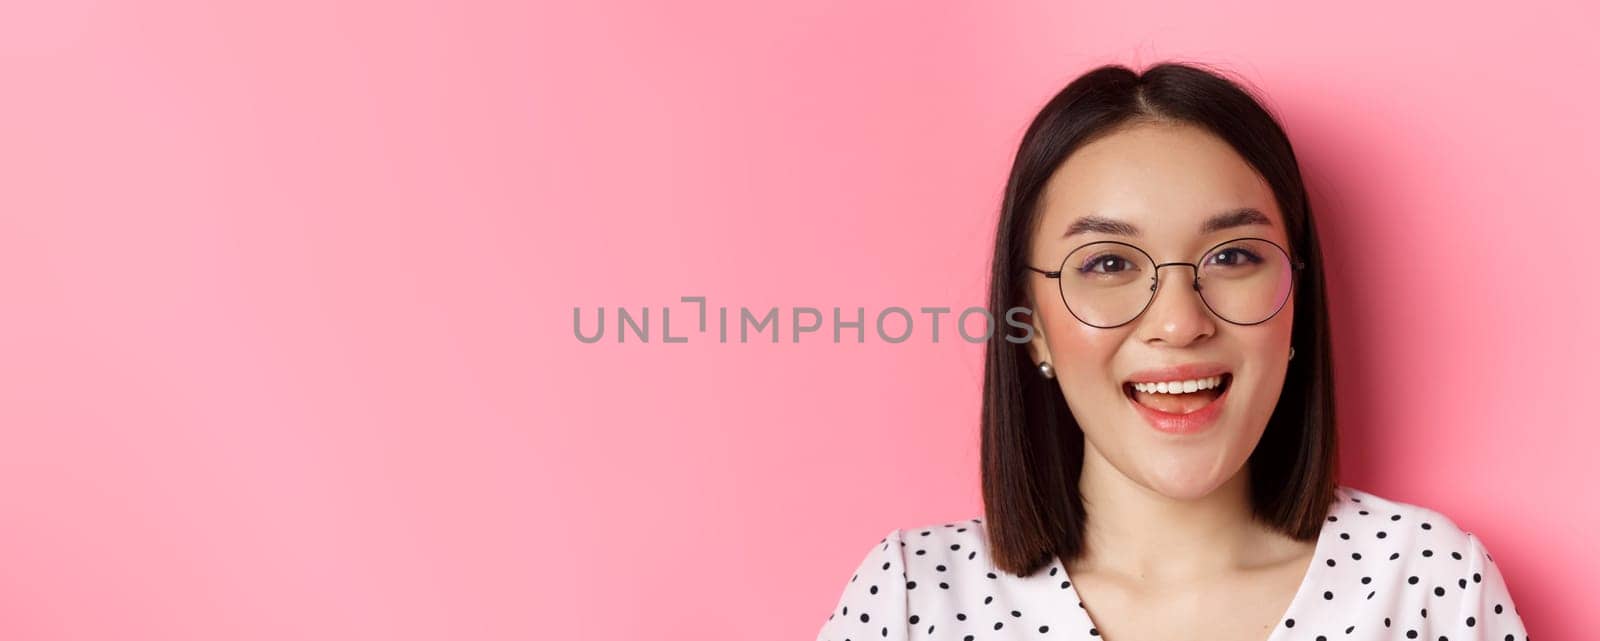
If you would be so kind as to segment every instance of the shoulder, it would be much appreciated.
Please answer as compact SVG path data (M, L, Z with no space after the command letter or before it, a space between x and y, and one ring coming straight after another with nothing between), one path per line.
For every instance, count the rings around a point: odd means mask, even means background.
M979 555L986 556L988 550L986 531L980 518L976 517L953 521L939 521L896 530L904 546L908 560L919 564L925 561L941 559L963 559L969 561L978 560Z
M939 596L969 583L968 576L990 566L981 520L974 518L957 521L946 521L890 530L867 548L841 592L834 607L817 636L819 640L875 638L897 641L906 640L910 632L909 625L938 613Z
M894 578L895 587L904 589L912 601L931 591L956 590L981 580L1004 580L997 573L990 556L987 531L981 518L970 518L931 522L893 529L874 543L858 567L858 573Z
M1437 509L1376 495L1343 485L1325 527L1331 528L1323 538L1330 547L1330 567L1336 559L1350 575L1332 574L1330 579L1362 577L1359 591L1366 599L1392 605L1397 629L1450 633L1496 633L1494 639L1513 632L1518 638L1526 634L1501 574L1482 538ZM1368 585L1371 578L1379 579L1376 584Z
M905 573L909 588L914 590L920 577L924 579L929 578L923 569L957 578L964 573L982 572L991 568L987 532L981 518L972 517L958 520L947 520L911 525L891 530L875 543L868 560L881 565L885 563Z
M1448 556L1453 552L1463 556L1472 545L1481 544L1471 532L1461 527L1449 516L1431 508L1378 495L1351 486L1340 486L1329 520L1341 539L1363 542L1374 548L1401 554L1414 553L1424 559L1442 553Z

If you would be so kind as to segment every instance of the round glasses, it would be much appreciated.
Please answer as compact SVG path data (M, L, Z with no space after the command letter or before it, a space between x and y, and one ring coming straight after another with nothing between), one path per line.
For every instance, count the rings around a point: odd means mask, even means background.
M1262 324L1276 315L1291 297L1297 271L1304 269L1306 263L1292 260L1286 251L1274 242L1261 238L1238 238L1218 244L1207 251L1198 263L1174 262L1158 263L1139 247L1119 241L1094 241L1069 252L1057 271L1046 271L1028 265L1028 269L1057 280L1065 307L1081 322L1096 328L1115 328L1138 318L1152 303L1159 283L1158 269L1167 266L1188 266L1195 271L1193 286L1208 309L1222 320L1238 325Z

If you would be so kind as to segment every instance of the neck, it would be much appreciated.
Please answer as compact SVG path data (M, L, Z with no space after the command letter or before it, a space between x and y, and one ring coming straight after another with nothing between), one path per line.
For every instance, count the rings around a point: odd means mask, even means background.
M1079 484L1086 510L1086 553L1078 565L1081 571L1110 574L1146 581L1181 581L1205 577L1251 565L1264 554L1269 554L1265 529L1254 521L1250 506L1248 466L1209 492L1200 495L1176 497L1158 492L1123 475L1086 442L1085 461Z

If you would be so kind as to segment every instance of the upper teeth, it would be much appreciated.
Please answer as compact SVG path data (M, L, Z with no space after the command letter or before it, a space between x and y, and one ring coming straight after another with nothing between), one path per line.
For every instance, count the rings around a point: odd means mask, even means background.
M1206 378L1167 382L1149 383L1133 383L1133 387L1138 391L1149 393L1164 393L1173 394L1190 393L1200 390L1215 388L1220 385L1223 377L1221 375Z

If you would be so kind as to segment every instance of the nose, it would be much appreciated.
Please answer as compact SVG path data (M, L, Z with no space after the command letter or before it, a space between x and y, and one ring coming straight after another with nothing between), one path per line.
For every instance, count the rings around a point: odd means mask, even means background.
M1196 266L1188 263L1166 263L1157 266L1154 298L1140 319L1140 338L1146 342L1159 341L1174 346L1185 346L1216 333L1215 320L1199 294ZM1180 269L1161 274L1161 267L1176 267Z

